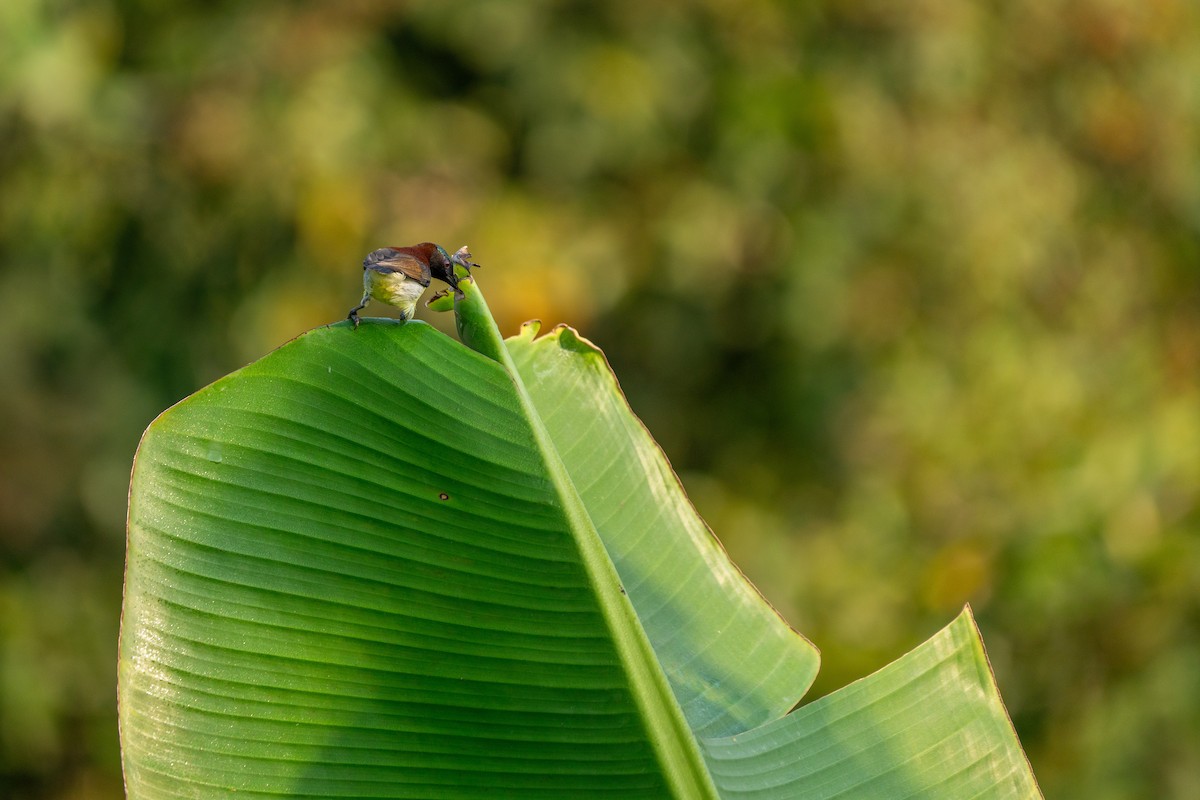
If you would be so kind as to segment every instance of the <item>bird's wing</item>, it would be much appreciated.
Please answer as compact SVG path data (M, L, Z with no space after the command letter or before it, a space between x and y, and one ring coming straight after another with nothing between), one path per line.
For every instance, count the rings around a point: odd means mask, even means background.
M371 263L366 264L364 268L383 273L401 273L426 287L430 285L431 277L429 266L411 255L394 251L385 257Z

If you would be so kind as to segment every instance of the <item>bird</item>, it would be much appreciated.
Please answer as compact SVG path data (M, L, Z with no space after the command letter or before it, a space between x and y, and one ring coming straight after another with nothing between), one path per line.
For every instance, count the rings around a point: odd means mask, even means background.
M466 245L451 255L442 247L431 242L424 243L405 247L385 247L372 251L363 261L363 280L364 292L360 304L351 310L347 316L356 330L360 322L358 314L372 298L399 308L401 320L411 319L418 299L431 282L431 278L437 278L456 289L459 281L454 266L462 266L469 275L472 268L481 265L471 262L472 256Z

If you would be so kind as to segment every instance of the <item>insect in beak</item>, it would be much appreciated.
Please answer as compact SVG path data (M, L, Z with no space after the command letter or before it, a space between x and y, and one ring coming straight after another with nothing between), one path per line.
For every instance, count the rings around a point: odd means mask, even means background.
M470 260L473 258L467 246L460 247L450 258L450 262L463 267L469 274L471 269L477 267L483 266Z

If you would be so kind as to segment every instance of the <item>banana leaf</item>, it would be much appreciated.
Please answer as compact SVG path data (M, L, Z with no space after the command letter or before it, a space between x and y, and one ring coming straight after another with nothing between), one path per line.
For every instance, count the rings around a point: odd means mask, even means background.
M358 331L343 323L313 330L167 410L146 429L131 482L118 693L126 789L131 798L266 796L426 798L509 797L1038 797L1038 790L999 698L977 631L968 611L923 646L872 676L789 713L810 685L820 660L815 647L786 624L736 569L693 508L661 451L629 408L601 352L567 327L541 337L535 324L503 341L476 285L468 279L454 301L462 344L425 324L365 320Z

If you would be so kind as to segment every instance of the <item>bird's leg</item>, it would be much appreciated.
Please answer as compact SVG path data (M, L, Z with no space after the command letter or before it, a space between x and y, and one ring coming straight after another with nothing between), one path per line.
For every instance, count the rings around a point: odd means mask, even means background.
M360 304L350 311L347 317L352 322L355 329L359 326L360 321L357 312L365 308L369 301L370 297L370 293L369 290L365 292Z

